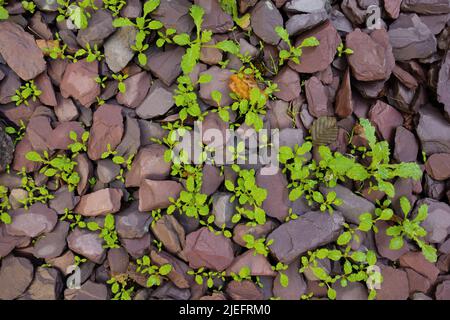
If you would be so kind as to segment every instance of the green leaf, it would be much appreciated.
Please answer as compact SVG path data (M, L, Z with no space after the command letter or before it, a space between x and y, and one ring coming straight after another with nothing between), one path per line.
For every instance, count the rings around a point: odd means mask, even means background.
M138 59L139 63L141 66L145 66L147 63L147 56L143 53L139 53L138 55Z
M339 236L337 240L337 244L342 246L348 244L352 238L352 236L350 232L346 231L347 232L344 232Z
M57 174L57 170L52 168L47 169L44 173L44 175L48 177L52 177L56 175Z
M314 47L320 45L320 43L316 37L309 37L305 39L304 39L301 44L300 46L303 47Z
M109 229L110 230L114 229L115 222L114 221L114 216L112 214L108 214L105 218L104 223L105 228Z
M190 14L193 19L197 29L200 30L203 22L204 10L201 6L196 5L192 5L190 9Z
M390 240L389 247L392 250L398 250L402 248L404 244L404 241L402 237L395 237Z
M410 202L407 197L403 196L400 199L400 205L403 212L405 216L406 217L410 211L411 210L411 206Z
M435 263L437 260L437 252L435 248L430 245L424 244L421 249L422 249L422 253L427 260L432 263Z
M350 168L347 172L346 175L351 179L357 181L364 181L369 178L370 178L370 176L366 169L360 164L356 164Z
M281 146L279 149L279 161L282 163L286 163L288 159L289 160L293 158L294 158L294 154L291 148L287 146Z
M160 2L160 0L149 0L145 2L143 8L144 16L145 16L152 12L159 6Z
M169 274L172 270L172 265L168 264L165 264L159 268L159 273L164 276Z
M213 90L211 93L211 98L216 102L219 107L221 102L222 97L222 93L221 92L217 90Z
M366 260L369 265L375 265L377 261L376 255L374 251L370 250L368 250L366 254Z
M35 151L31 151L26 154L26 159L30 161L37 162L42 162L44 161L39 153Z
M212 79L212 75L207 73L205 73L201 75L198 80L198 83L202 84L205 83L209 83ZM216 92L218 91L214 91L212 92ZM212 97L212 94L211 95Z
M188 45L190 42L190 35L189 35L185 33L182 34L174 35L173 40L177 45L182 46Z
M184 74L189 74L193 69L197 63L200 57L200 44L196 43L186 50L186 52L183 56L181 62L181 67Z
M0 215L0 219L3 223L8 224L10 224L12 220L10 215L8 213L4 212L3 211Z
M1 6L0 7L0 20L7 20L9 17L9 13L6 9Z
M423 221L427 218L428 214L428 205L424 204L423 204L419 207L418 212L418 213L416 216L413 221L419 223Z
M354 261L359 262L364 262L366 259L366 254L363 252L355 252L351 254L351 257Z
M378 180L378 185L379 191L385 192L390 198L393 198L395 195L395 189L392 183L380 180L379 182Z
M99 225L95 222L88 222L87 224L87 228L92 231L96 231L100 229Z
M360 119L360 123L363 128L364 128L365 136L371 148L375 145L376 141L375 129L372 125L368 119Z
M234 191L234 185L232 181L230 180L225 180L225 186L228 191Z
M289 280L287 275L283 273L280 273L280 283L282 286L283 287L288 287L289 283Z
M286 29L281 26L276 26L275 29L275 31L280 38L284 41L290 44L289 35Z
M160 21L156 20L152 20L148 25L148 28L152 30L157 30L162 28L163 26L163 25Z
M395 236L393 237L400 235L402 231L402 228L399 226L392 226L387 228L386 233L389 236Z
M335 300L336 298L336 292L333 288L329 287L331 288L328 288L327 293L328 298L332 300Z
M239 46L235 41L229 40L225 40L220 42L219 42L214 46L217 48L225 52L230 53L234 55L239 55L240 51L240 47Z

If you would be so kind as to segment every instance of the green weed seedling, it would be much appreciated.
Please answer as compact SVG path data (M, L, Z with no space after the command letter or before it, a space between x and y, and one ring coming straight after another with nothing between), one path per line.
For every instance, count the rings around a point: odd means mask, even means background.
M183 56L181 62L181 68L184 75L191 73L195 66L198 62L200 58L201 48L202 46L212 40L212 32L209 30L202 30L202 26L204 13L204 9L197 5L192 5L189 12L194 22L196 30L196 38L192 41L189 34L184 33L175 35L173 38L174 43L180 46L187 46L186 52Z
M7 4L8 3L4 0L0 0L0 21L3 20L7 20L9 17L9 13L6 9L5 7Z
M249 234L246 234L242 236L242 238L246 243L245 247L249 249L254 249L254 255L259 254L263 255L267 257L269 252L269 248L268 247L273 244L274 240L273 239L267 240L264 238L255 239L253 235Z
M94 44L94 46L92 49L89 43L85 44L86 49L82 48L78 49L77 51L73 57L72 62L77 62L79 58L84 57L86 57L86 61L89 62L100 61L105 58L104 54L99 50L97 44Z
M115 217L111 214L107 214L104 220L104 226L100 227L96 222L87 222L87 228L92 231L100 231L99 237L103 239L104 243L103 248L118 248L120 247L118 243L119 241L117 232L115 229Z
M15 95L11 97L11 101L15 102L17 106L23 103L27 106L29 106L29 99L33 100L31 101L36 101L38 97L42 94L42 91L38 89L36 85L34 84L34 80L30 80L19 88L15 93L17 93Z
M114 17L119 15L119 14L123 7L127 4L126 0L103 0L103 7L111 12Z
M176 106L180 108L179 117L183 123L187 118L189 116L196 118L201 121L202 121L207 113L202 113L198 100L197 94L194 89L194 85L191 80L192 79L188 76L183 75L177 78L178 85L174 92L174 99ZM212 76L208 74L202 74L195 85L210 82L212 78Z
M214 279L219 279L217 280L225 281L227 276L226 271L219 272L217 271L206 271L204 267L202 267L197 270L188 270L186 274L194 276L194 280L198 285L202 285L206 280L207 287L209 288L213 288L215 283L214 284ZM222 287L217 288L220 290L221 288Z
M289 208L288 212L288 216L285 218L285 222L289 222L289 221L298 219L298 215L293 212L292 208Z
M339 181L343 182L349 179L361 183L368 181L370 190L378 190L384 192L391 198L395 195L394 185L389 181L398 177L419 180L422 176L422 172L417 163L407 163L391 164L389 144L385 141L377 142L374 128L367 119L361 119L360 123L365 132L365 136L369 143L369 149L363 154L371 159L370 165L358 163L359 155L347 156L338 152L332 153L329 147L322 145L317 148L321 158L318 164L308 156L312 150L312 144L309 140L301 146L296 146L292 149L285 146L280 147L279 154L280 163L284 164L283 173L287 172L290 179L289 188L291 188L289 198L292 202L304 195L310 205L317 203L322 211L330 210L332 205L339 206L341 201L330 192L326 197L318 191L318 186L322 184L329 188L334 188ZM373 178L376 183L372 183Z
M171 272L173 268L171 264L165 264L161 266L157 266L152 264L150 259L146 254L141 258L136 260L138 266L137 271L144 275L148 275L147 283L147 287L159 286L164 278Z
M31 151L26 154L26 159L30 161L41 163L44 166L38 171L46 176L55 178L58 185L61 180L67 184L70 191L73 191L77 187L80 180L80 177L78 173L73 170L78 163L69 158L64 154L59 154L54 157L50 159L48 152L44 151L42 157L37 151Z
M0 185L0 222L4 223L5 224L10 224L11 222L11 217L8 213L8 209L9 210L12 208L8 197L8 188L2 185Z
M76 227L83 229L87 228L87 223L83 220L83 216L82 215L73 213L72 211L67 208L65 208L64 213L60 219L62 221L66 221L70 222L70 228L73 229Z
M232 220L233 224L239 222L243 216L252 222L256 222L258 224L264 224L266 221L266 216L265 212L261 207L263 202L267 196L267 190L261 188L256 185L255 173L255 169L247 170L242 169L237 165L232 165L232 169L238 174L237 185L234 185L232 181L228 180L225 181L225 186L227 190L234 193L230 200L232 203L236 198L241 207L237 207L237 213L233 215Z
M149 44L145 43L146 38L153 30L157 30L162 29L163 25L160 21L151 19L148 15L152 12L159 6L161 0L148 0L144 3L143 10L143 16L135 18L135 23L128 18L121 17L117 18L113 21L113 26L117 28L130 26L134 27L138 29L136 36L135 43L131 48L136 52L138 52L138 59L139 63L143 66L147 64L147 57L144 52L146 50L149 48Z
M111 145L107 143L107 151L102 153L101 158L102 159L106 159L111 156L112 156L112 162L116 164L121 166L119 174L116 178L118 180L122 182L125 182L124 173L125 175L125 169L129 171L132 167L132 163L135 156L135 154L130 155L127 159L122 156L118 156L116 151L112 151L111 149Z
M280 283L282 287L288 287L289 283L289 279L288 276L282 271L286 271L288 269L288 265L283 264L282 262L278 262L275 266L272 266L272 270L277 271L280 276Z
M113 296L112 300L131 300L131 296L134 290L134 287L126 288L128 285L128 281L127 283L128 276L118 275L118 276L110 278L106 283L111 285L111 292L112 292L114 296Z
M120 93L125 93L126 91L126 84L124 83L124 79L125 80L129 77L128 74L112 74L112 78L118 82L118 89Z
M23 8L27 11L31 13L32 15L35 12L36 6L33 1L22 1L21 3Z
M50 200L54 198L54 196L50 194L49 190L47 189L46 185L41 186L37 186L33 178L29 177L26 172L24 167L21 171L17 173L21 178L21 188L27 191L27 197L24 199L18 201L23 204L25 209L27 209L33 204L37 202L46 203Z
M263 128L263 121L261 116L266 114L266 107L267 98L265 94L258 88L252 88L250 91L250 100L242 99L233 103L231 107L232 111L238 111L239 115L245 117L245 123L249 126L253 127L257 132Z
M290 60L297 64L301 63L300 62L300 58L303 52L302 49L309 47L316 47L321 43L314 37L309 37L303 40L301 44L296 47L291 44L287 30L280 26L277 26L275 29L276 32L284 42L286 42L290 50L281 49L279 53L279 66L282 66L286 60Z
M19 124L20 124L19 128L11 127L12 126L5 127L5 131L8 135L12 136L14 144L15 145L22 140L25 134L26 130L26 126L23 120L19 120Z
M72 158L76 157L80 152L87 152L87 144L90 134L87 130L81 135L81 139L82 140L78 141L78 137L76 132L74 131L70 131L69 136L73 143L68 145L69 150L73 153Z
M88 261L87 260L86 258L82 258L77 255L75 255L74 258L74 264L75 266L79 266L84 263Z
M350 55L354 53L352 49L348 48L345 48L343 43L341 42L337 48L338 56L339 57L340 57L345 54L346 55Z
M156 42L157 47L159 48L163 47L166 43L169 44L173 44L173 42L172 38L176 32L176 29L170 28L168 28L162 31L160 30L159 29L157 33L159 37Z
M59 5L58 9L57 22L61 22L68 18L78 29L84 29L88 27L88 21L91 15L87 9L98 10L98 7L95 6L94 0L83 0L75 3L69 0L56 0Z
M437 260L437 255L436 250L432 245L426 244L423 238L427 235L427 231L420 225L428 216L428 207L426 204L422 204L418 209L417 215L411 219L407 216L411 213L411 205L407 197L401 197L400 200L401 209L403 213L404 217L401 221L396 221L397 225L389 227L386 231L386 234L392 237L389 246L391 250L398 250L402 248L404 244L404 239L405 237L415 242L422 251L425 258L434 264Z
M217 105L217 109L212 110L212 112L217 112L219 116L224 122L228 123L230 120L230 116L229 111L231 107L229 106L222 106L221 103L222 98L222 94L220 91L214 90L211 93L211 97Z

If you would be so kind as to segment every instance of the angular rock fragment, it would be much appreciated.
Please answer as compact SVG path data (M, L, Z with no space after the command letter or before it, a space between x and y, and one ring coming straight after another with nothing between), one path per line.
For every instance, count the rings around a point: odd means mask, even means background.
M106 251L103 247L103 239L99 237L98 232L93 232L83 229L75 228L69 235L67 238L67 241L69 249L76 253L81 255L98 264L102 263L106 255Z
M18 298L27 288L33 280L33 266L29 260L21 257L16 257L11 255L1 260L2 262L0 269L0 300L10 300Z
M163 181L159 181L147 179L143 179L141 182L139 192L139 211L150 211L155 209L166 208L172 203L169 200L170 197L177 199L183 187L178 182L165 180Z
M339 235L341 229L344 222L342 215L338 212L334 212L332 216L320 214L320 212L308 212L296 219L283 224L272 232L267 239L273 239L274 243L269 247L272 254L276 257L278 261L285 263L290 263L307 251L336 240Z
M34 204L27 210L21 208L11 212L12 223L6 225L6 229L7 233L13 236L26 236L32 238L39 236L39 235L51 232L57 223L57 215L55 211L49 208L44 204L39 202Z
M94 192L81 197L80 201L74 210L74 212L78 213L84 216L93 217L102 215L106 215L110 213L114 213L119 211L121 206L121 200L124 192L120 189L110 188L106 188Z

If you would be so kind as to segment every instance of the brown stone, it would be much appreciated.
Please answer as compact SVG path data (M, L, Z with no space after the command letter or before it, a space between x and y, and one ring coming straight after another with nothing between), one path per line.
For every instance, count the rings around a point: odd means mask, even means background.
M119 211L121 206L121 200L123 193L121 189L108 188L102 189L86 195L82 196L80 202L73 211L84 216L93 216L106 215L110 213L114 213Z

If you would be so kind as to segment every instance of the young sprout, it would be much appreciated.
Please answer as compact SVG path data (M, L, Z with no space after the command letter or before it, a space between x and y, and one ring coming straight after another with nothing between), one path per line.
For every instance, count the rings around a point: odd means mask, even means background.
M36 101L38 97L42 94L42 91L38 89L36 85L34 84L34 80L30 80L19 88L14 96L11 97L11 101L15 102L17 106L23 103L27 106L29 106L29 101L28 101L31 97L32 101Z

